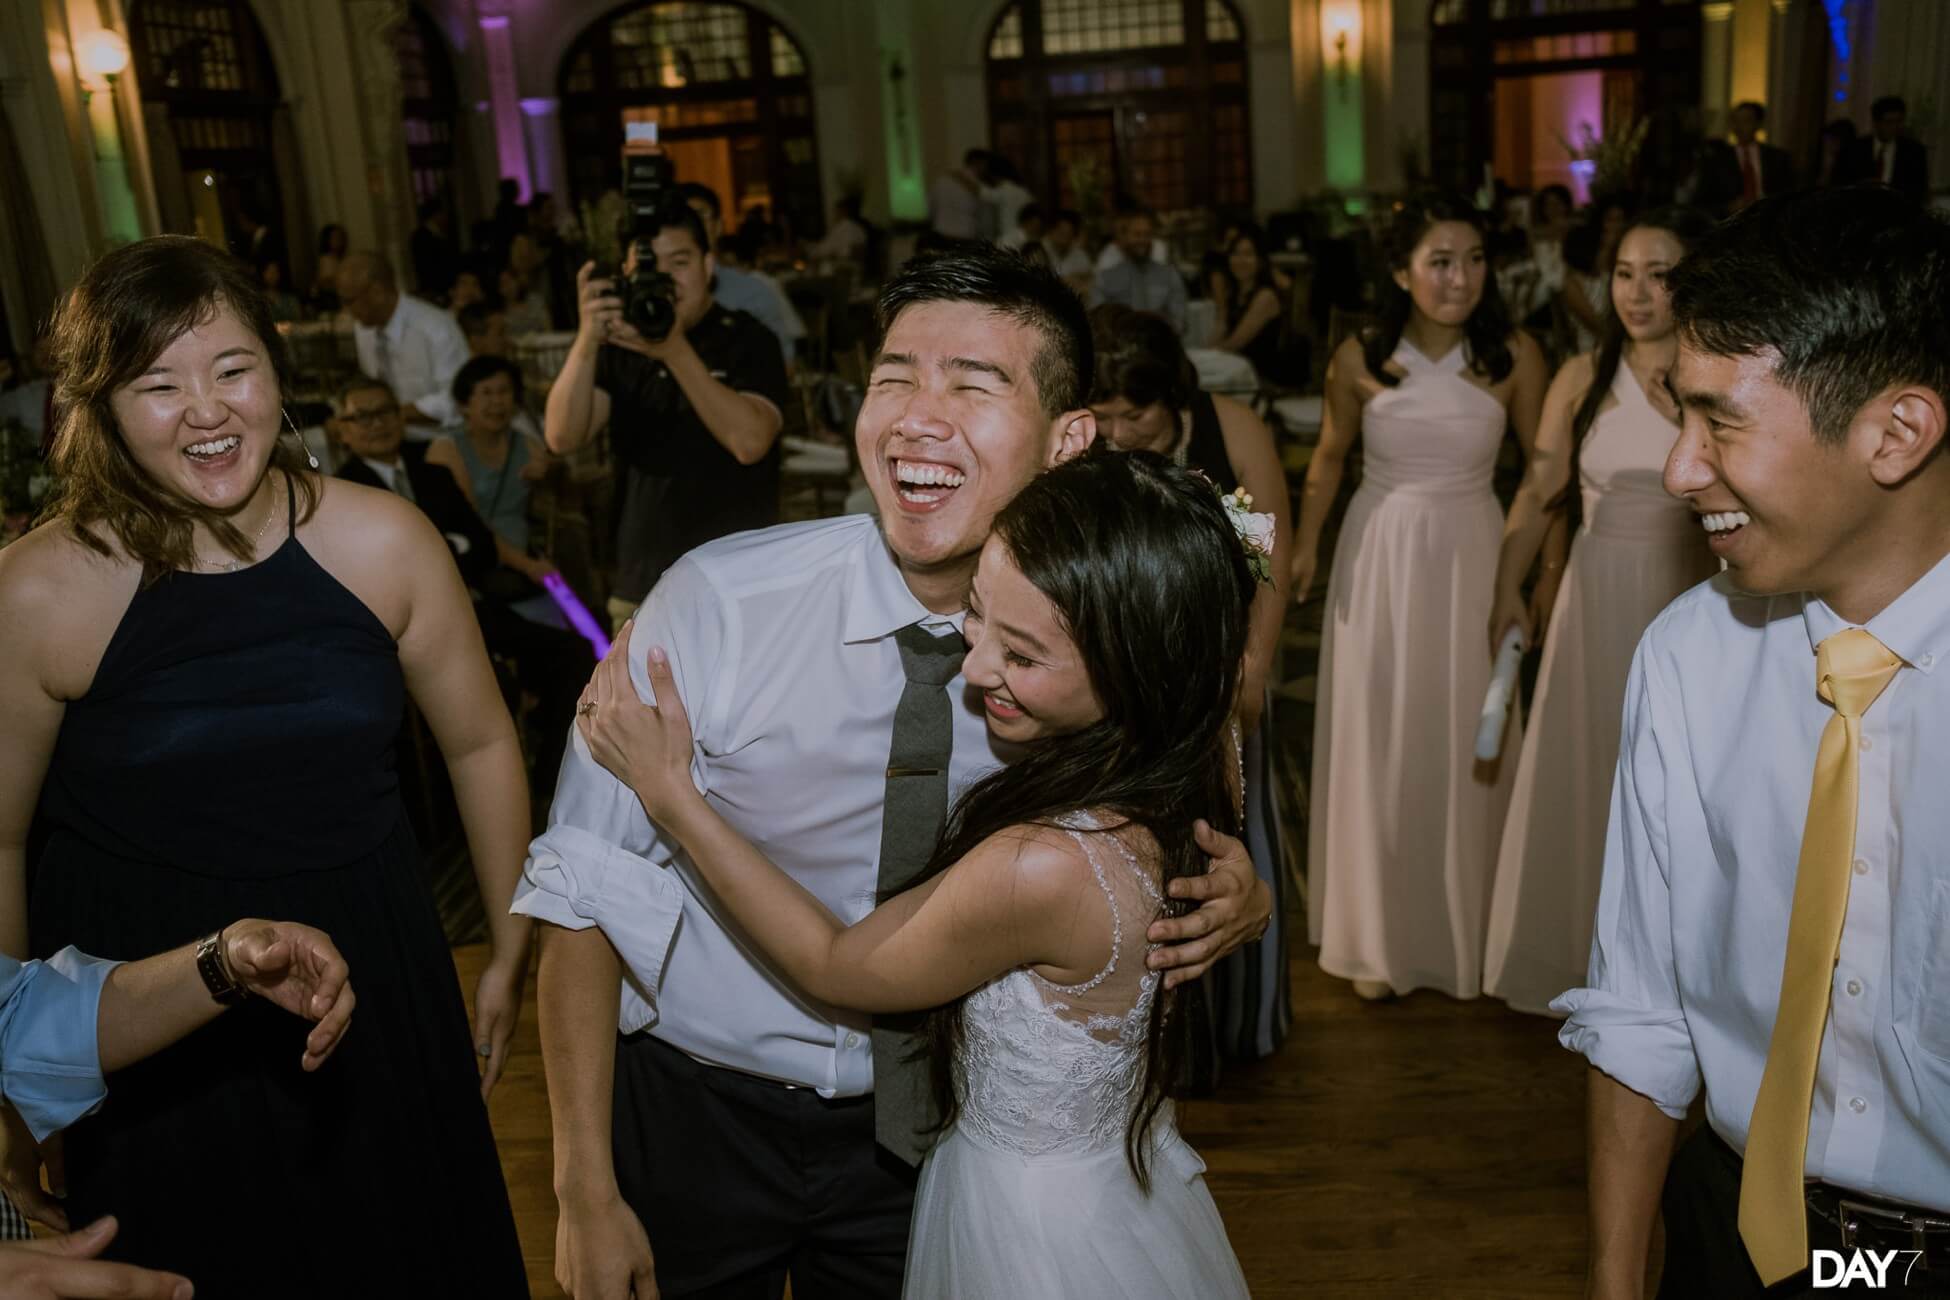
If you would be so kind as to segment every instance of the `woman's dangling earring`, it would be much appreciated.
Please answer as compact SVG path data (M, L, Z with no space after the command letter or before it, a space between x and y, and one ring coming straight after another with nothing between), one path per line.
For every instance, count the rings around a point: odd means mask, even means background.
M288 408L280 407L289 428L304 454L309 468L315 471L320 469L320 463L306 442L289 413Z

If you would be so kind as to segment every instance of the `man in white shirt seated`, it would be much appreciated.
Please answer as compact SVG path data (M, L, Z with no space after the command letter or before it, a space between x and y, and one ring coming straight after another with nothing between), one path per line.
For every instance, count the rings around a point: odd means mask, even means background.
M335 284L342 303L355 322L355 342L360 371L369 377L384 380L398 396L409 439L428 441L458 417L450 392L453 377L470 356L466 338L452 314L426 301L401 293L392 265L376 252L351 253L342 263Z
M856 426L857 451L880 513L747 532L701 545L670 567L638 612L628 658L639 691L648 693L647 652L664 649L696 729L697 778L717 807L847 922L869 912L900 856L888 843L933 842L950 799L1004 761L959 670L961 622L976 559L997 511L1040 471L1089 447L1097 428L1085 401L1093 363L1083 305L1046 269L987 245L914 260L883 291L878 314L883 341ZM598 765L577 733L564 760L547 831L534 842L513 910L541 919L540 999L561 1214L555 1275L574 1296L776 1295L787 1274L797 1300L894 1300L900 1289L918 1161L930 1136L926 1070L898 1025L824 1007L802 994L723 922L688 859L646 817L637 796ZM1194 973L1262 928L1271 906L1241 850L1196 882L1203 905L1150 931L1162 964ZM909 786L890 804L894 781L939 781L931 819L917 815Z
M1665 1297L1803 1295L1838 1278L1885 1277L1894 1294L1950 1295L1950 805L1941 788L1950 755L1950 463L1944 449L1950 388L1950 226L1893 190L1821 190L1759 201L1711 234L1668 278L1681 346L1669 379L1684 422L1665 468L1665 487L1693 507L1726 572L1680 597L1647 628L1630 674L1588 983L1552 1004L1569 1017L1559 1037L1590 1060L1591 1297L1639 1296L1664 1183ZM1673 1156L1679 1123L1704 1086L1706 1124Z

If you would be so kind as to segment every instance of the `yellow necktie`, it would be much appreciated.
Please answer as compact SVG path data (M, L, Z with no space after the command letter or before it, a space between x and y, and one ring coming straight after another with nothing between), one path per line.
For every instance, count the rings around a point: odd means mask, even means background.
M1808 1266L1804 1188L1804 1161L1813 1088L1847 903L1858 807L1858 754L1861 718L1895 674L1902 662L1864 629L1850 629L1825 638L1817 648L1817 691L1835 710L1820 738L1795 884L1779 1006L1760 1087L1750 1121L1739 1202L1738 1229L1763 1283L1770 1285Z

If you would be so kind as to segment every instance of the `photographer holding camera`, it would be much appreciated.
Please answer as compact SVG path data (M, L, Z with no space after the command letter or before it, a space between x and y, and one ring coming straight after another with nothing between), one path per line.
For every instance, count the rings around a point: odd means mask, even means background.
M636 218L627 259L617 280L601 277L592 261L577 276L580 323L576 340L548 395L544 439L558 455L573 452L608 423L621 478L617 571L610 602L611 617L620 626L672 562L694 547L723 535L778 523L781 412L787 397L787 380L777 339L751 315L716 304L710 288L715 265L703 224L688 205L671 195Z

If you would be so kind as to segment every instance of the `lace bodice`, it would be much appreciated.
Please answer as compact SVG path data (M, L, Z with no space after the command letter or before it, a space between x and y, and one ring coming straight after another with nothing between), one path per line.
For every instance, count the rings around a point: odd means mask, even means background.
M1077 1156L1120 1147L1139 1096L1147 1024L1159 977L1144 961L1153 946L1144 938L1163 901L1157 884L1118 832L1103 831L1101 819L1077 812L1061 823L1086 856L1110 910L1112 943L1109 962L1091 979L1074 986L1058 986L1025 967L1001 976L970 995L964 1006L964 1033L954 1066L962 1103L957 1127L985 1144L1023 1156Z

